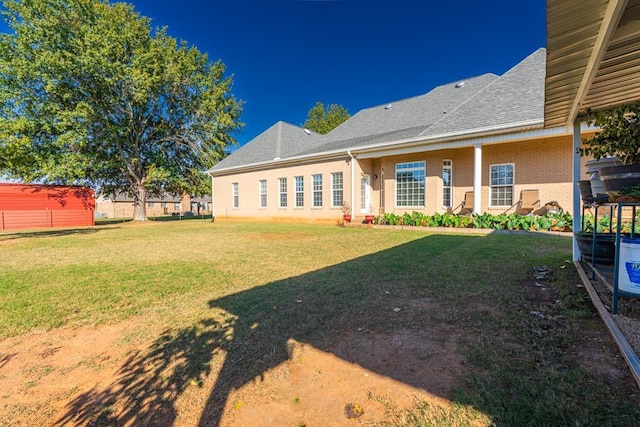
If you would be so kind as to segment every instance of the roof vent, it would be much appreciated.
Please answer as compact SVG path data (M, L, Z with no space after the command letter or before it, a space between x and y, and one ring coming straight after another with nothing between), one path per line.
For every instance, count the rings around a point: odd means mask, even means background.
M384 109L387 110L391 108L393 104L389 104L385 106Z
M305 128L303 129L304 131L307 135L311 135L311 131L309 129Z
M455 84L455 88L460 88L464 86L466 84L464 83L466 82L462 81L460 82L459 82Z

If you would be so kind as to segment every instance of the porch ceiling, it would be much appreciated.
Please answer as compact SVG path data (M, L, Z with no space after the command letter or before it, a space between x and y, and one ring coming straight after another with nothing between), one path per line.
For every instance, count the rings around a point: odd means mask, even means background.
M640 99L640 0L547 0L547 55L545 93L545 127L565 126L570 127L578 115L584 115L587 108L598 110Z

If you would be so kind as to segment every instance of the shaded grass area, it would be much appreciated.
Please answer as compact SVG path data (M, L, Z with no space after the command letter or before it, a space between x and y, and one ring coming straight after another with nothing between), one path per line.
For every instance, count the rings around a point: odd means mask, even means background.
M616 383L582 365L579 353L582 330L603 331L568 260L571 240L565 238L522 235L434 235L419 231L408 232L281 224L219 224L195 220L160 224L126 224L91 234L0 236L0 333L6 337L38 329L114 322L134 316L153 317L165 325L149 350L131 355L120 369L120 377L107 390L92 390L75 399L61 423L171 423L177 416L176 402L188 384L206 382L215 371L213 390L202 410L200 425L217 425L229 394L287 360L287 340L291 338L340 355L339 337L346 332L361 329L377 332L397 330L422 331L446 326L457 332L467 365L459 368L461 383L451 398L455 403L448 411L419 401L409 410L396 408L386 397L370 396L388 406L388 425L486 425L486 416L496 425L635 425L639 422L634 385L628 376ZM538 287L533 268L545 265L552 274ZM410 377L388 369L380 373L420 388ZM116 419L113 402L121 402L127 409ZM354 363L374 370L371 360L354 359ZM428 306L411 306L417 300L430 302ZM145 367L156 366L150 374Z

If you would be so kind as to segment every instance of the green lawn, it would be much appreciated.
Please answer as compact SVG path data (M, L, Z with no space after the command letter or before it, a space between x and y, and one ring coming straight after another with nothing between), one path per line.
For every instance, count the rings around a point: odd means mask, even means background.
M465 385L456 391L454 401L468 409L462 419L472 419L476 410L489 415L497 425L633 425L640 422L636 407L628 395L634 384L609 384L604 377L585 369L578 361L575 347L584 328L602 331L602 324L593 312L570 260L570 238L519 234L469 235L311 225L229 223L194 220L143 224L110 224L89 229L0 233L0 335L4 338L35 330L115 322L135 316L157 326L147 328L145 339L158 339L157 352L184 352L186 377L198 377L210 373L211 351L219 346L238 362L224 367L216 387L229 391L238 380L248 381L287 357L279 346L290 337L329 350L337 332L356 325L371 330L427 327L432 321L461 331L461 348L468 363L462 374ZM419 403L408 413L391 410L390 425L434 425L431 409ZM395 316L388 315L387 294L408 305L412 301L431 300L438 310ZM545 265L551 272L547 285L554 298L531 301L532 268ZM454 412L438 416L438 425L462 425Z

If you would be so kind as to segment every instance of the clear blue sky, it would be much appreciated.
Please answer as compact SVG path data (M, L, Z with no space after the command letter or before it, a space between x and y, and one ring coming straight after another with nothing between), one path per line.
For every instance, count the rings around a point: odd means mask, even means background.
M545 46L545 0L438 1L434 0L142 0L129 0L140 13L152 19L152 26L167 26L169 35L194 45L212 60L220 59L226 64L228 73L234 75L234 95L245 102L242 120L247 126L236 138L240 144L246 143L280 119L301 126L315 102L342 104L352 115L361 109L425 93L438 85L489 72L501 75L538 48Z

